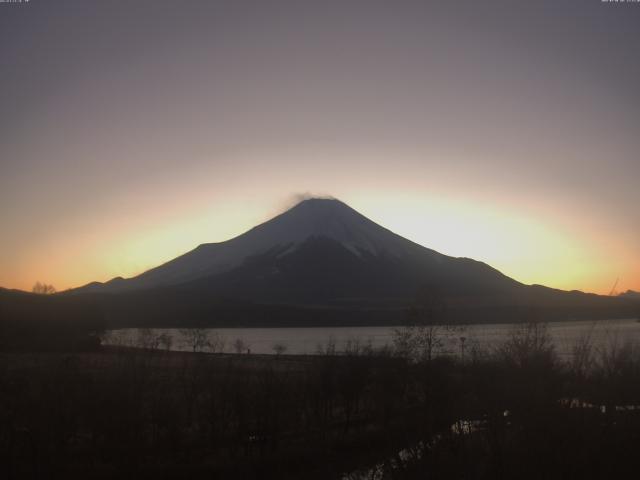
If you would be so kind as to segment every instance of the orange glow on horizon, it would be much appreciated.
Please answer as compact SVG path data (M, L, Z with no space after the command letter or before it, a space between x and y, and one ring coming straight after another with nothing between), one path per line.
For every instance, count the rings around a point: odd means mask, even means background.
M206 243L227 240L270 218L292 203L291 193L306 191L335 196L386 228L444 254L479 259L521 282L607 294L618 277L618 291L640 290L640 151L637 54L639 9L604 8L597 2L583 2L579 12L567 5L503 2L409 2L400 8L393 2L298 2L295 8L275 8L268 2L256 2L249 9L240 2L193 2L188 9L176 1L123 10L105 2L83 2L83 8L61 8L54 2L29 2L29 8L3 8L0 22L7 46L1 56L7 75L0 91L0 133L0 286L30 290L37 280L64 289L118 276L131 277Z
M640 263L635 253L615 244L602 232L588 232L569 227L559 228L551 219L547 222L519 214L514 210L489 203L454 201L438 196L427 196L416 192L392 195L368 194L356 191L350 199L348 195L338 197L354 208L383 226L411 240L447 255L468 257L485 262L509 276L526 284L536 283L556 288L608 294L616 278L620 278L617 291L640 290ZM282 201L275 201L269 206L256 198L231 200L185 215L178 211L167 217L157 217L143 224L136 218L114 221L91 233L57 237L48 248L31 252L17 278L2 278L2 286L29 290L36 281L51 283L61 290L82 285L94 280L105 281L117 276L131 277L180 255L203 243L228 240L275 215Z

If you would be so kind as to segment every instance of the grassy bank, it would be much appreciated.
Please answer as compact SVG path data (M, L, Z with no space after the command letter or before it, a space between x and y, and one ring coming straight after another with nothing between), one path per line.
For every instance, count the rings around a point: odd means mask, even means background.
M6 478L272 478L370 478L374 466L388 478L621 478L640 467L635 451L640 438L640 355L633 345L612 346L605 351L596 351L587 344L577 347L571 364L560 363L542 331L524 331L493 352L469 352L464 360L401 355L392 351L354 350L345 355L286 356L224 355L108 348L86 353L6 353L0 356L0 453Z

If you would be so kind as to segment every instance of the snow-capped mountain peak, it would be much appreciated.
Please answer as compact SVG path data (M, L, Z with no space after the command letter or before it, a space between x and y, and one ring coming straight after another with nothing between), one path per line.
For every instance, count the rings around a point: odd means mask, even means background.
M203 244L191 251L166 263L130 279L102 284L92 284L91 289L106 291L117 291L178 284L202 277L223 273L241 265L248 257L262 254L278 248L281 255L289 253L308 240L314 238L327 238L337 242L358 256L364 255L403 257L418 249L423 251L427 249L399 236L370 220L338 199L312 198L303 201L292 208L264 223L234 238L224 242ZM436 252L431 251L433 255L438 256Z

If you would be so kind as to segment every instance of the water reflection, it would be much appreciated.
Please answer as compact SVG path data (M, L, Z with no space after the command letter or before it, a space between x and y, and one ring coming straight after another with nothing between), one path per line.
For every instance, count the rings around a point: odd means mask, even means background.
M389 348L393 345L394 327L311 327L307 328L223 328L201 329L122 329L106 332L102 344L181 351L248 354L326 354L352 352ZM579 345L587 340L595 348L632 341L640 341L640 323L633 319L590 322L577 321L548 323L548 331L559 356L571 356ZM512 334L517 324L469 325L453 334L444 336L439 354L467 356L476 349L482 350L501 344Z

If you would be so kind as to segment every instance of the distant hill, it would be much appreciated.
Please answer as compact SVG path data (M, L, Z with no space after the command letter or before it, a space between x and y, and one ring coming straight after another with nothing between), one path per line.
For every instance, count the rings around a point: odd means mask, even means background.
M21 351L66 350L88 350L96 348L98 344L97 334L105 327L104 314L99 303L94 299L83 297L72 297L61 295L41 295L0 288L0 351L14 350Z
M631 290L627 290L626 292L619 294L619 297L627 299L636 301L640 301L640 292L633 291Z
M272 219L229 241L201 245L190 252L130 279L117 278L105 283L95 282L63 294L67 296L90 298L97 303L110 321L122 325L143 324L172 325L190 323L213 325L268 325L387 324L404 322L406 308L420 295L438 299L451 319L468 322L515 321L533 318L556 320L584 318L607 318L631 316L635 310L628 298L615 298L523 285L484 263L466 258L449 257L410 241L378 225L339 200L308 199Z

